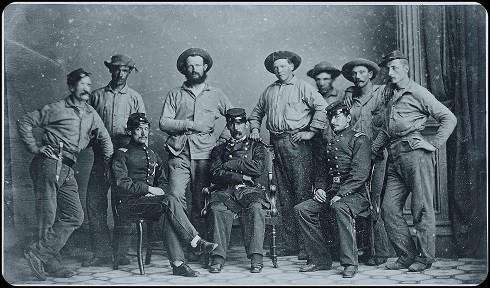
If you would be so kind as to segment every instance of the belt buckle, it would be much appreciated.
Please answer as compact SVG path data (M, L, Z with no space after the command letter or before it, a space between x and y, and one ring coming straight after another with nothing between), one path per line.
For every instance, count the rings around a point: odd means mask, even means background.
M340 177L339 176L335 176L334 178L333 176L333 183L340 183Z

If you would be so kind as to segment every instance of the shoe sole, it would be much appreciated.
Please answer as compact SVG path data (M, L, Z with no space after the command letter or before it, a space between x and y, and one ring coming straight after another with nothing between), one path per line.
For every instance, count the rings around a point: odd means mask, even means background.
M34 264L32 263L31 256L28 252L24 250L23 252L25 257L26 258L30 268L34 273L37 278L44 281L46 280L46 276L42 273L36 270Z

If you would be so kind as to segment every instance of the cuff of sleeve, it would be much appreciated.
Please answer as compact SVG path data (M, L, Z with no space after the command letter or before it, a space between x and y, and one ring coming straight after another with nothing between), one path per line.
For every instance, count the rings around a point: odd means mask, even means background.
M319 132L321 129L315 127L311 127L310 125L309 130L310 132L314 132L315 134Z
M431 141L427 141L437 149L439 149L441 145L439 143Z

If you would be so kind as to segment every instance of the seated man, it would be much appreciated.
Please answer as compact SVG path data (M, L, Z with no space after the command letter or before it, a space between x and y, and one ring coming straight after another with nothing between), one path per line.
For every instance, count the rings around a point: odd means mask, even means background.
M304 237L308 260L307 266L301 268L299 272L308 272L331 269L332 263L330 252L326 246L326 241L322 233L319 218L322 212L330 207L334 212L336 216L339 234L340 250L340 264L344 266L343 278L352 278L357 271L358 261L355 227L353 219L355 215L365 216L369 215L369 204L365 183L369 176L371 165L371 141L364 133L354 131L350 126L351 118L348 107L337 100L326 108L331 127L335 134L333 140L328 143L326 150L326 159L322 159L328 164L323 166L329 168L323 174L319 174L315 182L314 197L295 206L295 213Z
M233 221L235 213L239 215L247 258L251 259L251 273L260 273L263 267L263 244L265 232L265 209L270 206L265 194L265 189L255 180L261 175L266 154L266 149L263 143L254 141L247 138L246 132L249 128L245 110L241 108L231 108L226 113L227 127L231 134L231 138L213 149L211 155L211 182L217 185L211 195L208 209L209 213L208 218L212 240L220 245L211 254L211 265L209 269L210 273L220 273L226 258L226 252L230 239Z
M182 244L190 245L195 253L208 253L214 250L219 244L208 242L201 238L186 216L182 206L173 196L166 194L164 189L168 185L165 176L162 161L158 154L149 149L146 145L150 125L144 113L132 113L127 122L127 132L131 138L128 145L115 151L112 164L113 176L112 187L115 210L123 222L126 218L139 217L156 220L164 214L164 222L163 229L164 241L171 265L173 269L173 274L188 277L195 277L200 274L188 266L184 261L184 254Z

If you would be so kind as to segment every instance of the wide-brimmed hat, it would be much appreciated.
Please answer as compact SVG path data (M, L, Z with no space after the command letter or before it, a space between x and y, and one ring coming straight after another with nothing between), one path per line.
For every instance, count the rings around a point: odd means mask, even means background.
M338 77L341 73L341 71L333 66L332 64L326 61L322 61L314 66L315 67L307 72L307 76L314 78L319 74L323 72L329 73L334 78Z
M204 50L200 48L190 48L186 50L178 57L177 62L177 68L180 73L185 75L186 73L186 59L190 56L201 56L203 59L203 63L207 65L207 69L203 72L206 72L210 70L213 64L213 61L209 53Z
M267 56L264 62L264 64L266 68L270 73L274 73L274 71L273 66L275 61L279 59L288 59L294 64L294 68L293 71L297 69L301 63L301 57L295 53L288 51L276 51Z
M138 71L135 67L135 62L129 57L125 55L121 54L116 54L118 55L113 55L111 58L111 62L104 61L105 66L110 69L114 66L127 66L132 69L135 68L136 71Z
M374 62L370 60L362 58L358 58L343 65L342 70L342 75L348 80L354 83L354 79L352 77L352 69L357 66L364 66L368 68L368 70L373 72L373 77L372 75L371 79L377 78L376 77L380 70L380 67Z
M379 64L380 67L386 67L386 64L391 61L397 59L407 59L408 61L408 57L399 50L395 50L390 53L384 56L383 56L382 60Z

